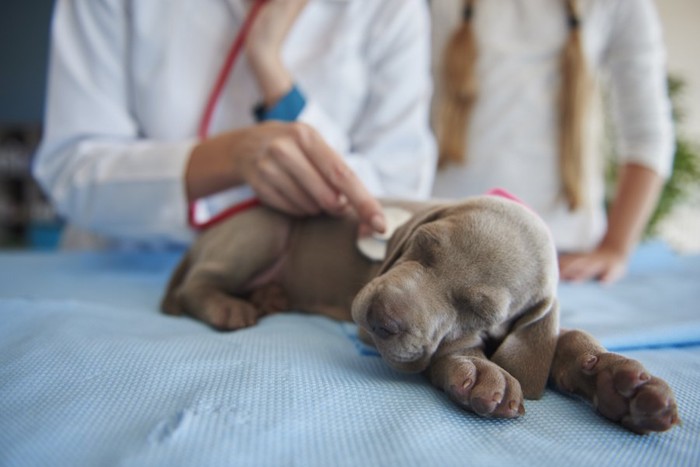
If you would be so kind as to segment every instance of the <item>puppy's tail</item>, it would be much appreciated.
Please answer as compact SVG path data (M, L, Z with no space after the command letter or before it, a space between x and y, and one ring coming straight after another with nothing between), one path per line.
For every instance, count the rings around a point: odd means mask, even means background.
M160 308L163 313L173 315L182 315L182 309L177 298L177 292L180 286L183 282L190 266L189 254L187 252L180 261L169 280L165 293L160 304Z

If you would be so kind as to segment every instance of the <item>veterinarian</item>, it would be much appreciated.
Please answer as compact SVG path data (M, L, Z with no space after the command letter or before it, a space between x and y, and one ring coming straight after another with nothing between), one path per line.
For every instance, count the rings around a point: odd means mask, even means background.
M82 244L78 232L96 233L113 242L152 245L191 242L194 230L226 212L261 201L288 213L303 216L354 208L365 222L380 231L385 221L374 196L427 198L433 181L436 150L428 119L431 90L428 6L421 0L388 0L380 2L341 0L269 0L261 4L246 0L133 2L125 0L58 0L53 21L44 137L35 159L34 174L69 225L66 243ZM245 42L237 56L233 49L243 36ZM228 72L223 64L233 62Z
M652 0L432 0L434 73L436 77L435 124L439 143L440 165L433 194L440 197L461 197L482 193L495 185L509 190L538 212L549 225L560 253L561 278L574 281L597 279L609 283L623 276L626 264L656 204L665 178L670 174L674 149L671 112L666 83L665 52L659 20ZM604 167L601 140L599 103L594 85L603 85L615 135L615 150L619 163L616 191L606 220Z

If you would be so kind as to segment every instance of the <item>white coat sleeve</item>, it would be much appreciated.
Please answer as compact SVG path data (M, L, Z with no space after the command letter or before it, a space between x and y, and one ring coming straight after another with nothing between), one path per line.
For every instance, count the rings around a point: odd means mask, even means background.
M431 192L436 166L436 151L434 139L429 124L429 108L431 96L429 14L426 2L419 0L393 0L383 2L366 39L366 55L369 71L369 91L360 121L348 132L343 132L317 103L310 99L299 117L300 121L310 124L320 132L333 148L339 151L371 192L377 196L426 199Z
M131 108L128 75L128 18L127 3L120 0L58 0L53 17L46 109L43 140L34 159L33 173L61 215L71 223L107 236L138 240L188 241L192 235L186 224L186 198L183 180L186 162L195 141L157 142L143 139Z
M652 0L617 0L615 7L610 43L605 57L609 75L611 110L617 138L616 150L621 162L634 162L652 169L664 177L668 176L672 168L674 145L672 114L667 88L666 57L660 22Z

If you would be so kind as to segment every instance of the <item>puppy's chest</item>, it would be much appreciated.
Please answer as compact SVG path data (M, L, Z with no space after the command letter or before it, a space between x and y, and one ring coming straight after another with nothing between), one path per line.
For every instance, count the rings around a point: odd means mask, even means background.
M508 334L512 324L511 320L488 326L475 326L473 322L465 323L455 326L451 333L447 335L445 341L441 346L441 352L446 353L454 352L464 348L478 348L483 349L484 353L489 357L492 355Z
M510 321L495 326L487 331L482 333L482 340L485 354L490 358L491 356L501 344L508 334L512 324Z

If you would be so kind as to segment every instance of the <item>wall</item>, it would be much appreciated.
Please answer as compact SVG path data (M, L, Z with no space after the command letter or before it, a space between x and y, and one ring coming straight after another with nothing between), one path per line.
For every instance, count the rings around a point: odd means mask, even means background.
M31 177L29 169L32 154L39 140L44 105L50 18L53 4L53 0L5 1L0 1L0 248L21 247L49 247L55 245L61 225L47 201Z
M0 1L0 75L0 124L38 124L42 119L44 102L50 18L53 0L30 0L28 1Z
M662 21L668 53L668 70L686 82L684 93L677 102L685 115L677 130L700 147L700 0L655 0ZM661 236L678 251L689 253L700 253L700 186L689 200L681 206L677 206L661 227Z
M700 0L656 0L657 7L662 21L668 53L668 68L670 72L677 75L686 81L685 95L681 98L679 102L685 113L685 117L680 130L700 144Z

